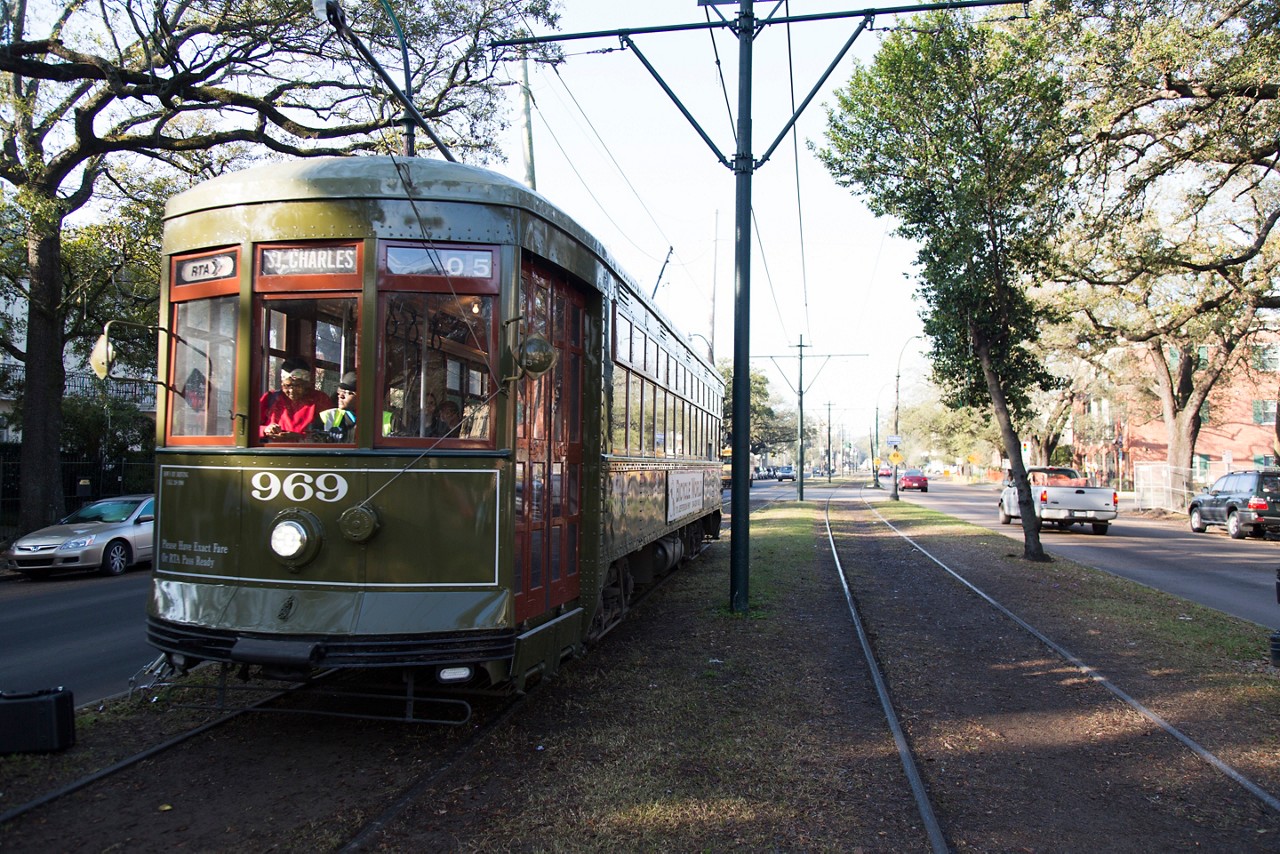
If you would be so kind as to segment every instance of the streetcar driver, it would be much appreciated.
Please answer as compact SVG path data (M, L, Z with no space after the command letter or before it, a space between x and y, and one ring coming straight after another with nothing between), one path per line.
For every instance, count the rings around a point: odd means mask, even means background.
M267 391L260 400L259 437L267 441L304 441L309 431L316 429L320 426L319 413L332 407L332 402L328 395L314 388L313 374L310 365L301 357L292 357L284 361L281 367L281 382L279 391Z
M337 407L324 410L320 414L321 425L331 441L344 443L352 441L356 418L355 414L356 396L356 375L353 371L344 374L338 385L336 393Z

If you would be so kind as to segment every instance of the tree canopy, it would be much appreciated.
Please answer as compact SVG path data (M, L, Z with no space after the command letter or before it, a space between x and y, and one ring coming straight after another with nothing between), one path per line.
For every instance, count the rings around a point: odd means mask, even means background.
M888 35L870 67L859 67L828 113L827 147L818 154L838 182L862 195L875 213L897 218L899 233L920 243L916 274L925 330L931 341L934 379L951 405L991 405L1025 505L1026 556L1043 558L1013 422L1027 410L1030 392L1053 382L1027 344L1035 341L1042 316L1026 290L1040 281L1048 244L1058 228L1066 177L1062 163L1067 130L1063 120L1064 91L1061 79L1047 67L1048 47L1042 33L1025 24L1015 30L979 24L961 13L934 12L916 17L918 26Z
M367 68L355 61L330 26L313 18L309 3L275 0L126 0L98 5L77 0L35 3L19 0L6 5L5 37L0 44L0 179L11 220L22 228L26 254L24 293L28 308L22 343L11 337L7 350L26 365L25 418L49 429L23 431L20 526L36 528L61 514L58 442L66 344L80 334L73 323L78 283L69 277L64 253L75 252L74 241L63 241L67 219L93 203L106 179L122 187L142 160L150 164L145 171L207 176L237 156L342 154L396 148L396 138L383 132L395 125L402 108ZM504 125L497 62L517 54L489 48L491 42L523 34L533 24L555 25L551 0L390 0L398 10L408 47L412 94L419 111L459 155L482 160L493 152L496 132ZM352 27L377 54L400 66L400 44L380 3L363 2L346 11Z
M1121 344L1142 354L1130 363L1158 403L1175 477L1188 478L1203 406L1214 385L1238 363L1243 345L1261 326L1267 311L1280 305L1273 288L1277 259L1275 229L1280 213L1276 166L1280 150L1280 81L1275 78L1280 49L1277 9L1272 2L1223 3L1218 0L1159 3L1125 1L1066 5L1049 21L1068 85L1068 103L1082 130L1073 173L1075 221L1057 245L1060 287L1054 299L1095 355Z

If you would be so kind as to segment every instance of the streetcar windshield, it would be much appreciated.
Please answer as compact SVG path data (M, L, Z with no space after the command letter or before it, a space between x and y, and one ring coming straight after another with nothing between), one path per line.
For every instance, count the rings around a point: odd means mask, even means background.
M427 438L490 439L490 401L494 387L490 367L493 297L486 295L391 293L381 294L382 330L384 435L393 438Z

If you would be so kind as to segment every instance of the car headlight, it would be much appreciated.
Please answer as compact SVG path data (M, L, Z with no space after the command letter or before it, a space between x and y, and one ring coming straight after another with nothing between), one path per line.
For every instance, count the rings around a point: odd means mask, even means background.
M282 520L273 528L270 538L270 547L277 556L285 560L294 560L304 552L308 542L308 534L302 524L293 520Z
M96 538L95 535L89 535L87 536L73 539L65 541L59 548L59 550L81 550L93 544Z

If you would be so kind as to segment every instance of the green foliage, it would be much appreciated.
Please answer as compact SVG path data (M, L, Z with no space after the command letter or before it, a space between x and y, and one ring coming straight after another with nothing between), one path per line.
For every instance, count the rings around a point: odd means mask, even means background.
M749 447L752 454L776 452L794 445L797 435L797 416L795 412L776 407L771 397L768 379L764 374L753 369L750 373L750 430ZM734 434L733 411L733 372L731 362L722 359L717 366L726 385L723 413L724 446L732 446Z
M904 451L913 463L923 462L925 453L933 451L941 452L941 460L949 464L958 459L964 461L972 455L985 462L991 458L992 451L1001 447L999 431L991 416L990 407L948 407L935 398L920 403L902 406L900 420L900 433L904 439Z
M976 24L961 15L940 12L921 16L919 28L887 37L870 68L859 68L828 114L827 148L818 154L838 182L863 196L874 213L896 217L900 234L923 244L918 256L918 295L925 301L925 330L933 342L934 377L950 406L976 406L990 400L991 378L984 374L984 359L990 364L1015 416L1027 408L1029 391L1053 382L1026 344L1035 340L1044 314L1027 298L1026 287L1036 282L1061 211L1064 142L1062 81L1046 69L1046 43L1031 26L1009 31Z
M63 398L61 408L63 425L60 437L61 452L88 459L120 459L129 451L154 452L156 427L154 420L131 403L103 394L91 397L72 395ZM25 430L23 408L20 401L10 416L13 426Z

